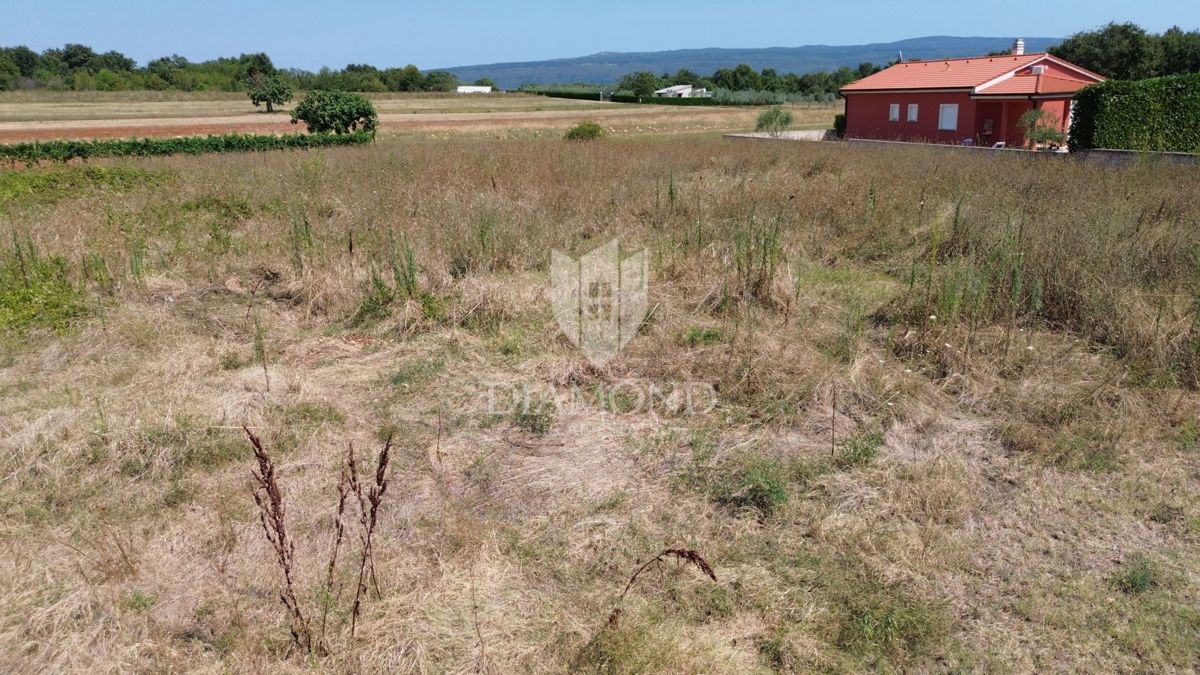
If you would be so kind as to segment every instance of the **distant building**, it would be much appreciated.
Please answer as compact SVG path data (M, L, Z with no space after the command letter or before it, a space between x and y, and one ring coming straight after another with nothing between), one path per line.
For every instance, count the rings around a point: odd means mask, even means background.
M491 86L461 85L456 88L456 93L463 94L492 93L493 89Z
M1023 146L1027 139L1018 119L1029 109L1045 110L1064 134L1069 130L1072 98L1080 88L1105 80L1102 76L1046 53L1024 54L1024 41L1016 40L1011 55L961 58L899 63L840 89L846 100L846 138L918 141L959 144Z
M705 88L700 88L689 85L675 85L658 90L653 93L657 97L689 98L704 97L710 96L708 92Z

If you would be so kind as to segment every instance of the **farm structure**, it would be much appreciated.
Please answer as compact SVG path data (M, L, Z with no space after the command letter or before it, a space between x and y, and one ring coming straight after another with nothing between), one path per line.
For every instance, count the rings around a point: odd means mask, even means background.
M675 85L654 91L654 96L658 97L673 98L698 98L707 97L711 94L704 88L695 87L692 85Z

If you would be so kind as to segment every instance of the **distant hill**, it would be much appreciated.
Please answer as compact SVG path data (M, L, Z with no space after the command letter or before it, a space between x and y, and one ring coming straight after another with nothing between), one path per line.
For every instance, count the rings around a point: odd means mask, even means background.
M460 81L473 81L481 77L490 77L502 88L515 88L525 83L556 84L582 83L603 84L614 83L624 74L635 71L674 72L684 67L706 76L718 69L745 63L757 69L773 68L782 74L789 72L802 73L836 69L842 66L854 67L863 62L883 64L895 60L901 50L906 58L927 59L982 55L1011 48L1013 38L932 36L885 43L840 46L820 45L747 49L706 48L651 52L605 52L588 56L540 61L500 63L445 68L456 75ZM1026 51L1042 51L1060 42L1061 38L1025 37Z

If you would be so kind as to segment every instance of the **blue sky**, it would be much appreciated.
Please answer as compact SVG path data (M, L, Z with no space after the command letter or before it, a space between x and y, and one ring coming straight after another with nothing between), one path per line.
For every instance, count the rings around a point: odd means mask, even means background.
M907 0L738 1L722 0L588 2L584 0L450 0L431 2L292 0L286 3L249 0L211 0L185 3L168 0L0 0L0 45L25 44L39 51L71 41L86 43L102 51L116 49L142 62L175 52L194 60L266 50L278 66L310 69L366 62L380 67L413 63L425 68L577 56L603 51L646 51L706 47L757 47L884 42L929 35L1060 36L1113 21L1133 21L1156 32L1177 24L1187 29L1200 27L1200 3L1195 0L1105 0L970 2Z

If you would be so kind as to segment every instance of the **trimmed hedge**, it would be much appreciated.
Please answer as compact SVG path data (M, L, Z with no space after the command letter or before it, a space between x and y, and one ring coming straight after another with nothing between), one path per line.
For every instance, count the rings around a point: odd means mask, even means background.
M581 100L600 101L602 94L599 92L577 92L565 91L543 90L528 90L523 92L548 97Z
M1097 148L1141 151L1200 152L1200 74L1189 74L1134 81L1112 80L1086 87L1076 94L1076 106L1072 120L1069 144L1072 151Z
M363 144L372 140L375 136L367 131L347 134L292 134L282 135L234 134L170 138L120 139L104 139L84 141L53 141L0 145L0 161L21 162L31 165L41 161L67 162L71 160L104 157L189 155L226 152L252 152Z
M669 105L682 106L711 106L722 105L711 98L699 97L692 98L647 96L640 98L639 102L643 104Z

